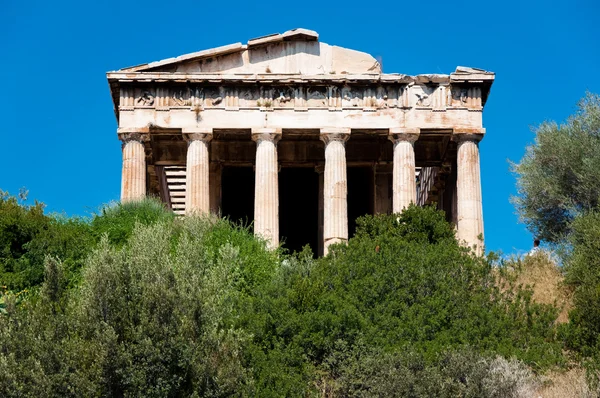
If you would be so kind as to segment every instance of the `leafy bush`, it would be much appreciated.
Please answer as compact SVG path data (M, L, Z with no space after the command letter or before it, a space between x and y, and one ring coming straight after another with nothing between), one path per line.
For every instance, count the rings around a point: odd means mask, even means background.
M600 256L600 212L593 212L577 218L573 224L573 231L570 238L571 250L567 257L566 262L565 282L573 289L573 308L569 314L570 323L565 330L565 337L568 347L579 352L585 357L589 358L595 384L600 383Z
M501 357L487 357L469 349L465 349L440 353L434 360L428 361L420 354L412 350L396 351L390 353L373 351L363 346L349 353L339 349L333 358L328 361L328 365L335 367L338 377L330 383L331 397L388 397L392 396L422 398L432 397L515 398L532 396L538 384L537 380L529 368L519 361L505 359Z
M101 209L99 214L94 217L91 223L94 234L97 239L106 234L111 244L119 245L123 246L131 235L136 224L149 225L159 222L164 222L171 221L175 217L173 212L166 208L164 204L158 200L153 198L147 198L138 201L120 202L105 206Z
M68 262L58 256L46 256L43 287L26 295L4 294L0 322L0 396L181 396L303 396L319 392L333 396L388 396L399 390L409 396L477 396L509 396L527 384L528 375L517 362L489 359L499 355L516 358L540 370L562 362L562 352L554 334L555 308L533 303L530 290L501 290L497 285L497 273L488 260L475 256L456 242L452 228L436 210L412 207L397 215L360 218L356 235L347 245L332 246L329 257L315 260L309 248L294 257L268 250L264 241L256 239L248 230L209 216L176 218L152 202L112 207L87 224L93 244L76 284ZM516 372L522 376L511 379L508 375Z
M89 225L85 220L78 218L69 218L57 216L51 217L45 215L43 211L44 205L38 202L30 206L20 203L17 198L10 196L3 192L0 196L0 283L8 289L18 291L39 285L43 279L45 257L49 255L63 259L68 272L71 277L76 277L93 242Z
M578 111L563 124L559 125L554 122L545 122L536 129L535 143L527 147L524 157L519 164L513 164L513 171L517 176L518 196L512 199L523 221L534 235L549 242L560 243L570 231L570 225L574 218L587 212L599 209L600 189L600 95L588 93L578 104Z
M473 255L457 243L452 228L444 219L444 214L430 208L423 209L412 206L399 215L385 216L369 216L359 219L357 232L347 245L334 246L326 259L312 260L308 252L297 259L289 259L269 288L260 294L243 320L243 325L254 337L252 346L247 349L249 366L254 369L257 389L263 396L300 395L319 372L331 372L323 369L324 364L336 351L339 341L352 349L362 341L383 352L397 352L411 348L429 362L448 350L471 346L479 353L492 352L508 357L514 356L537 368L544 368L562 363L561 344L556 340L554 324L557 312L552 306L533 303L530 290L501 291L496 284L496 274L487 260Z
M122 249L112 245L105 235L87 260L79 289L65 290L64 265L52 258L46 258L46 278L41 292L24 305L14 308L0 322L0 395L9 397L36 393L41 396L176 396L196 394L200 396L221 396L246 393L251 396L252 380L242 363L241 344L249 338L245 331L233 327L245 291L253 291L259 287L260 279L246 277L247 259L251 257L271 259L258 270L256 264L250 264L251 271L259 274L275 270L277 257L270 253L260 256L252 252L266 252L265 248L246 231L236 229L226 222L195 218L189 218L177 222L158 222L148 226L137 224ZM234 237L220 241L219 236Z

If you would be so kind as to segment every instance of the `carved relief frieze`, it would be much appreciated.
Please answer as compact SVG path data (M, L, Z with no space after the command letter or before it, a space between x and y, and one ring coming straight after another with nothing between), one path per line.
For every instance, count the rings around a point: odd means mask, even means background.
M363 101L364 91L359 88L354 88L347 85L342 88L342 104L343 108L350 108L363 107Z
M241 108L245 108L256 107L259 99L259 95L257 87L252 87L239 90L238 99L240 109Z
M224 93L224 89L221 87L210 87L204 89L205 97L204 106L209 107L223 107Z
M307 100L306 102L308 107L313 108L323 107L327 107L329 99L328 98L327 87L320 87L307 87Z
M293 108L293 101L295 93L293 88L289 87L280 87L273 90L273 98L274 106L280 108Z
M365 112L372 112L390 109L429 109L436 112L444 111L448 108L464 108L473 111L481 111L482 99L482 88L476 85L437 83L392 83L384 82L367 84L363 82L329 83L317 82L313 83L269 82L262 84L237 83L220 86L212 84L156 82L152 85L145 83L136 88L128 83L120 87L119 110L131 111L140 108L152 108L158 111L167 111L173 108L182 108L206 110L219 109L234 111L241 109L260 109L264 111L272 111L280 109L293 109L300 112L316 109L327 109L331 111L358 110Z
M377 108L380 109L386 109L392 106L393 100L390 100L387 88L383 86L378 86L376 90L376 96Z
M174 107L187 107L192 105L191 94L191 88L174 88L169 98L169 106Z
M412 105L418 108L422 107L427 108L432 107L434 99L434 94L436 87L428 85L415 85L411 87L413 96Z
M456 86L452 86L450 91L451 95L448 96L449 100L448 106L457 107L468 107L468 90L466 87Z
M472 87L462 86L452 86L448 91L452 93L447 95L448 101L448 106L456 107L480 109L482 105L482 92L481 88L476 86Z
M134 105L144 107L154 107L156 95L153 89L142 89L138 88L134 90L137 91L136 92Z

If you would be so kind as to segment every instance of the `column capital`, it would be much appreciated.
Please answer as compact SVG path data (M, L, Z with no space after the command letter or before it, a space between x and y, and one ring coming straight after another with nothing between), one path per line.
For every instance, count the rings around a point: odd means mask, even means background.
M208 142L212 139L213 132L213 128L182 128L182 133L184 140L189 141L194 141L196 140Z
M351 128L320 128L320 139L326 144L333 141L340 141L344 143L349 139L351 132Z
M398 142L404 142L402 141L408 142L412 144L419 139L420 132L420 128L390 128L389 131L388 139L392 141L394 144Z
M455 128L452 136L452 140L459 143L466 141L470 141L479 142L484 137L486 129L484 128Z
M118 136L119 140L120 140L124 143L131 141L145 142L150 140L149 127L133 128L128 127L126 128L119 127L117 131Z
M282 128L252 128L251 133L252 140L256 142L265 141L271 141L276 144L281 138L282 134Z

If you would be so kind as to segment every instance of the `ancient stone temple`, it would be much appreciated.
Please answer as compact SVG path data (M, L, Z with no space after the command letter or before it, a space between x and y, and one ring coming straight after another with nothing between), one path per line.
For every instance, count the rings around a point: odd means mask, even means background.
M319 42L317 32L297 28L290 31L147 64L121 69L107 74L118 122L118 136L122 143L123 159L121 200L128 201L151 195L159 197L178 214L213 212L237 220L253 221L254 231L275 246L282 240L290 249L297 249L307 243L321 256L331 243L347 241L354 231L356 217L366 214L399 212L412 202L421 205L436 203L456 225L458 239L482 252L483 223L478 142L483 138L482 114L495 74L482 70L460 66L450 75L428 74L413 76L383 73L380 64L368 54Z

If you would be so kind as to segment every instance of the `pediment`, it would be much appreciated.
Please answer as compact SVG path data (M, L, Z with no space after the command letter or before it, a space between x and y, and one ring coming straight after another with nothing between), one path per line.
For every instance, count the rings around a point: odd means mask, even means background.
M270 73L281 74L304 74L308 75L329 74L350 74L381 73L381 67L375 58L366 53L354 50L326 44L318 41L318 33L305 29L294 29L281 34L275 34L249 40L246 44L238 43L201 51L142 65L121 69L122 72L159 72L192 74L197 73L258 74Z

